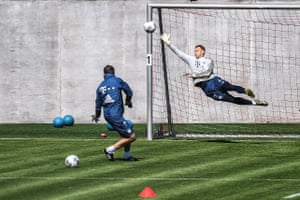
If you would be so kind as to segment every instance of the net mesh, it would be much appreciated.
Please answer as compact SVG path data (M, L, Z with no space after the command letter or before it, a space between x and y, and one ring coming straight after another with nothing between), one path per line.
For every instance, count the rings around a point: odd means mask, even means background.
M180 49L188 54L192 54L195 44L203 44L206 48L206 56L214 61L214 71L217 75L233 84L251 88L258 99L263 99L269 102L269 107L249 106L243 106L214 100L206 96L200 88L194 86L192 80L182 75L186 73L191 73L188 66L173 53L169 48L165 48L170 101L173 123L265 123L269 122L276 123L294 123L299 122L300 116L299 108L300 100L300 69L298 65L300 61L300 10L294 9L278 9L274 10L268 9L162 9L162 24L164 32L171 34L171 42ZM159 29L153 32L153 123L167 123L167 114L166 97L162 63L162 55ZM154 8L153 15L154 22L159 25L158 16L158 10ZM230 93L236 96L247 97L240 94Z

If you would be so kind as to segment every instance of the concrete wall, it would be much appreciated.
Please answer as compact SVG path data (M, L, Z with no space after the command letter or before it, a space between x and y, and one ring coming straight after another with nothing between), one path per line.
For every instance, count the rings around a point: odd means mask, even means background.
M146 81L145 52L145 34L142 28L145 18L146 0L77 1L65 0L27 0L11 1L5 0L0 2L0 111L0 123L13 123L50 122L56 116L68 114L74 115L77 122L90 122L90 116L94 111L95 90L102 78L102 69L105 64L113 64L116 68L116 74L120 76L130 84L134 91L133 105L134 109L126 111L126 116L136 122L146 122ZM228 0L210 1L195 1L194 3L259 3L267 1L251 0ZM179 0L167 2L190 3L190 1ZM300 1L288 1L294 3Z
M135 121L145 121L146 98L145 67L144 57L145 53L145 35L141 26L145 20L145 4L140 4L134 1L10 1L1 1L0 6L0 35L2 39L0 43L0 68L1 72L0 101L0 122L50 122L54 116L71 114L75 116L77 122L89 122L90 116L94 111L95 89L103 77L102 70L104 65L111 64L116 67L116 74L127 80L134 90L134 109L127 112L127 116Z

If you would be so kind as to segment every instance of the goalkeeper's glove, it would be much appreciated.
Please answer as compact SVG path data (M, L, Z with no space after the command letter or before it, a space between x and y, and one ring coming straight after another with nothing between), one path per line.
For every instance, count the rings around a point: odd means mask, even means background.
M161 39L165 44L170 45L171 41L170 43L169 37L170 39L170 34L164 33L161 35Z
M99 120L99 118L101 114L101 110L96 110L95 115L91 115L92 119L93 122L94 120L96 124Z
M125 101L125 105L129 107L129 108L133 108L132 107L131 97L129 96L127 96Z

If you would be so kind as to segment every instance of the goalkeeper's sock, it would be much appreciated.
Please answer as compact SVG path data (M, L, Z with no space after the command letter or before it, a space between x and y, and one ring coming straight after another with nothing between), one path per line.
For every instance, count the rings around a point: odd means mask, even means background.
M130 151L126 152L125 150L124 154L124 158L127 159L131 157L131 155Z
M106 151L109 153L113 153L115 151L115 147L113 145L111 146L106 148Z

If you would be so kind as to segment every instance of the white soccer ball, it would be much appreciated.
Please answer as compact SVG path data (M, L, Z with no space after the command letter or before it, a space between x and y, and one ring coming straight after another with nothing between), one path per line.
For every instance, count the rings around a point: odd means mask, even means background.
M65 162L66 167L71 168L80 166L79 165L80 160L79 160L78 156L74 155L70 155L66 157Z
M156 27L155 23L152 21L148 21L150 22L145 22L144 25L144 30L148 33L153 33L155 31Z

